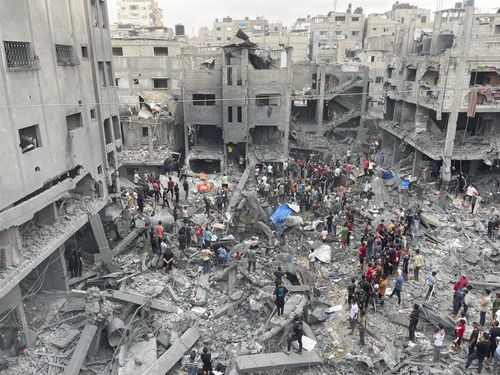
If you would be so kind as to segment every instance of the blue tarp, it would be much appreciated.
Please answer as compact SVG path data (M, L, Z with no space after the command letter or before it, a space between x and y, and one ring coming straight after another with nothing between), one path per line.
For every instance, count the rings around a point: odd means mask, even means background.
M392 171L388 171L383 173L383 179L388 180L388 179L392 179L396 177L395 173Z
M271 220L276 227L279 228L289 216L291 216L293 212L291 208L286 204L280 204L280 205L274 212L271 217Z

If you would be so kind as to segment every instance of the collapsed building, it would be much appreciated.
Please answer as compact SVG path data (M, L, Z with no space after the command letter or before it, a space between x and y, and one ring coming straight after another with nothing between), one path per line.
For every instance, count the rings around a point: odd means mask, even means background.
M25 299L40 290L68 290L66 263L76 235L108 204L110 194L118 189L115 170L116 150L122 146L108 26L107 5L105 1L65 0L50 2L26 1L4 2L0 10L1 31L0 74L1 85L0 104L0 147L3 159L0 204L0 307L2 368L5 356L10 357L16 328L29 332L24 305ZM33 337L28 336L27 341L31 344Z
M295 64L293 72L293 91L291 114L291 127L300 131L323 134L334 133L343 136L359 137L365 140L368 131L363 122L363 117L366 111L368 80L368 69L362 65L353 63L347 64Z
M384 135L384 147L390 150L395 162L413 153L413 175L418 177L425 166L443 164L442 177L449 182L452 170L463 171L473 174L482 169L489 169L498 164L499 152L497 123L500 119L500 87L499 72L500 14L475 14L473 2L467 1L461 6L436 12L432 33L423 33L417 39L409 38L403 53L392 58L386 67L385 80L386 94L384 122L380 126Z
M181 48L187 44L182 38L174 36L170 30L162 27L125 29L119 28L113 32L111 40L117 93L120 104L121 128L123 139L123 147L118 154L117 167L121 177L132 177L136 170L143 173L147 170L159 174L173 158L177 161L183 148L183 127L182 104L177 102L181 93L179 82L181 77L180 56Z
M236 34L233 40L222 47L192 47L184 49L182 55L183 78L181 83L185 133L185 154L193 171L218 171L230 164L237 163L240 156L250 161L254 158L261 161L282 163L288 158L288 142L290 115L290 98L292 78L291 49L285 48L265 50L259 48L241 31Z

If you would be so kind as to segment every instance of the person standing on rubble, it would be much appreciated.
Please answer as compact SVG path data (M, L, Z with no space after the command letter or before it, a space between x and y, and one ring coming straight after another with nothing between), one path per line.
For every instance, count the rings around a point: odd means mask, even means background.
M408 317L410 321L409 326L409 340L413 341L414 343L415 339L415 333L418 322L419 321L420 307L416 302L413 306L413 309L411 313Z
M367 329L367 318L366 309L362 308L361 307L358 321L359 331L359 345L361 346L365 346L365 336Z
M203 273L208 273L210 270L210 258L212 258L214 256L210 249L208 248L204 248L201 253L202 257L203 265Z
M350 335L354 334L354 330L357 322L359 311L358 301L356 297L353 297L351 301L350 302L351 305L349 313L349 320L351 331Z
M428 277L426 281L427 287L428 285L428 290L426 295L425 298L427 301L433 294L433 292L435 287L437 271L433 271Z
M489 332L489 336L490 346L489 351L487 356L488 358L487 363L491 364L494 355L497 349L497 340L500 336L500 330L499 323L496 319L492 324L492 327Z
M473 329L470 335L469 340L469 346L468 355L471 355L474 351L477 345L477 344L479 337L480 330L479 325L477 322L473 322Z
M204 243L206 247L210 248L212 239L212 233L209 227L207 226L205 229L204 233L203 231L203 237Z
M279 282L278 286L275 289L274 293L275 297L275 301L277 313L278 318L283 316L285 301L285 297L288 293L288 289L284 286L282 282Z
M460 367L464 370L467 370L475 359L479 360L478 361L478 365L477 374L480 374L482 370L484 361L487 357L491 347L489 339L490 339L488 333L484 332L481 338L481 340L477 345L476 350L472 354L468 355L467 360L464 367L463 363Z
M439 323L432 337L433 345L433 359L434 363L439 361L442 347L445 336L445 332L443 324Z
M167 248L165 252L163 254L163 265L164 271L163 269L163 274L165 274L172 270L174 262L175 262L174 257L173 251L169 248Z
M455 329L455 339L452 344L452 354L456 354L460 352L461 343L466 329L465 323L466 321L462 319L460 319L457 323Z
M189 190L189 185L187 179L188 178L184 179L183 184L183 189L185 193L185 198L186 202L188 200Z
M302 320L300 316L296 315L294 318L294 321L291 334L288 338L287 341L287 349L286 354L290 354L291 345L293 341L297 341L298 343L299 348L297 352L299 354L301 354L303 349L302 340L303 332L304 334Z
M199 369L197 364L195 361L197 353L196 350L192 350L190 354L189 358L186 362L182 367L183 370L187 371L187 375L198 375L198 371Z
M397 295L398 299L398 305L402 304L401 303L401 294L403 286L404 280L402 274L403 273L399 270L396 277L395 281L395 285L390 297L392 297L395 295Z
M424 263L423 258L421 254L419 249L416 249L415 252L416 253L414 259L414 278L417 282L419 277L419 272L422 267L423 267Z
M169 177L167 184L167 192L170 192L171 194L172 200L174 197L174 188L175 184L171 177Z
M202 373L201 375L212 375L213 373L213 369L211 353L210 353L208 348L204 346L203 351L201 355L201 359L203 364Z
M164 207L167 206L169 210L170 209L170 205L168 199L168 189L166 188L164 188L162 196L162 209L166 208Z
M248 272L250 272L251 268L253 268L253 272L256 272L256 266L257 256L255 248L256 250L256 245L252 245L248 251L247 253L248 261Z
M221 268L222 267L224 266L226 261L227 251L223 246L220 246L217 251L218 257L218 264Z
M490 212L490 216L487 225L487 232L488 238L492 240L494 242L496 242L496 239L500 222L500 216L497 211L495 207L491 207Z
M349 230L347 226L347 222L345 222L341 228L340 232L341 236L341 246L342 250L346 250L348 242L349 232Z
M491 291L490 289L486 289L483 291L483 295L479 303L480 305L480 319L479 324L482 330L483 326L484 327L486 320L486 315L489 310L490 310L491 306L491 299L490 297Z
M199 249L201 250L203 246L203 229L200 225L196 225L194 231L197 242L197 249Z
M164 228L162 224L162 223L161 219L156 226L156 235L158 243L158 247L161 248L161 244L163 239L164 233Z
M500 309L500 291L497 291L496 294L496 298L493 303L492 306L492 320L498 320L497 317L497 313Z
M205 196L203 199L205 204L205 209L207 217L210 217L210 214L211 202L209 197Z

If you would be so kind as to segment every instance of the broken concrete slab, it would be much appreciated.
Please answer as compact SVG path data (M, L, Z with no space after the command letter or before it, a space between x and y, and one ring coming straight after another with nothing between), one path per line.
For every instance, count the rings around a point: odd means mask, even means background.
M147 368L141 375L165 375L184 355L196 342L200 336L200 330L196 327L191 327L154 363Z
M168 302L155 299L150 299L146 297L139 295L125 292L117 290L113 290L109 299L115 299L119 301L132 303L138 305L144 305L148 303L152 309L173 313L178 313L178 308L174 305L168 303Z
M323 361L320 355L313 351L311 352L304 352L301 354L292 353L288 355L282 352L260 354L243 356L236 358L236 368L239 374L246 374L254 372L277 370L283 370L320 365Z
M48 341L54 346L60 349L64 349L80 335L80 330L75 328L70 327L65 325L64 327L60 327L55 334L50 337Z
M112 272L121 271L121 267L117 263L112 260L113 256L111 252L101 219L98 213L97 214L89 215L89 222L91 226L94 236L98 245L99 251L103 260L105 263L107 268Z
M196 288L196 292L194 296L191 301L191 303L195 306L201 306L205 305L206 302L207 290L209 287L209 277L210 277L208 273L203 273L199 275L198 284Z
M91 344L97 331L97 326L90 324L86 324L81 335L70 361L68 365L64 370L63 375L78 375L82 366L83 362L84 362Z
M127 248L128 245L146 230L146 226L142 228L134 228L125 238L112 249L111 253L113 257L114 257L118 255Z
M135 375L140 374L157 361L157 347L155 338L152 338L147 341L138 342L129 347L124 359L124 366L118 369L118 375Z

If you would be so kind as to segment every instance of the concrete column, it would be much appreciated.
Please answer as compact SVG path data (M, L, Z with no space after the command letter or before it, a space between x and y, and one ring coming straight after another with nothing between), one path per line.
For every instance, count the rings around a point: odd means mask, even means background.
M369 67L365 66L364 68L362 96L361 101L361 116L359 122L359 128L363 127L364 125L364 116L366 111L367 101L368 92L369 74ZM365 140L361 140L362 143Z
M442 15L440 12L436 12L434 16L433 30L431 39L430 54L432 56L437 56L439 51L438 50L438 39L440 27L441 25Z
M462 34L460 39L457 43L460 49L460 52L458 60L458 65L456 69L456 75L457 79L454 92L451 111L447 125L446 137L443 156L442 176L443 182L449 182L451 179L451 164L454 144L456 133L457 123L459 110L463 95L468 89L468 79L466 80L467 59L466 58L469 49L474 17L474 5L467 5L465 8L465 14L463 22Z
M392 151L393 160L392 161L393 165L397 164L401 159L401 154L400 147L401 141L397 138L395 137L393 146Z
M289 152L289 132L290 128L291 108L291 98L293 75L292 65L292 61L293 47L286 47L287 63L287 87L286 89L287 97L285 100L285 117L284 119L285 123L285 127L283 143L284 147L284 157L288 160Z
M41 225L42 224L50 224L54 223L57 219L58 215L55 203L51 203L46 207L41 210L37 213L37 217Z
M324 105L325 99L324 101L325 91L325 82L326 78L325 65L321 63L318 67L317 79L319 80L319 97L317 101L316 108L316 120L317 126L321 129L323 125L323 119Z
M62 246L54 252L52 257L50 257L40 265L42 272L47 265L46 261L47 262L49 262L48 268L44 279L42 288L45 290L58 290L65 291L69 290L67 282L67 277L66 265L64 255L64 246Z
M23 330L23 331L27 331L29 329L25 313L24 308L23 302L21 300L16 307L16 312L17 316L21 323Z
M422 154L423 153L416 149L414 150L414 155L412 172L412 176L415 177L419 178L420 176L421 168Z
M427 130L427 125L429 120L429 116L430 110L427 108L419 106L418 105L416 110L415 117L415 132L419 133L426 132Z

